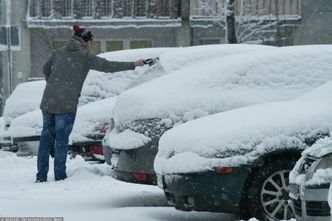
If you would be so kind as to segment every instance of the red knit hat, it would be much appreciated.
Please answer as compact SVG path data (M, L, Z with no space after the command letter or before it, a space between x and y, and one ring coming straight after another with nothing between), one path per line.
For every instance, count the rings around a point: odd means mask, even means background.
M93 40L93 36L91 32L92 31L88 31L82 28L79 28L81 27L77 24L74 24L72 27L74 32L74 36L80 37L81 38L86 42L91 41Z

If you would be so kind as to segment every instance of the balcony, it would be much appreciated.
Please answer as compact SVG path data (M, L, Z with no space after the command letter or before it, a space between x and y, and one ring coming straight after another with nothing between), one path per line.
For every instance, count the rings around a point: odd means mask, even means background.
M234 8L235 8L235 16L239 18L248 22L259 22L263 20L268 22L277 20L281 24L298 24L302 17L302 0L236 0ZM199 26L208 26L212 25L217 21L223 20L223 16L225 15L225 6L226 0L191 0L190 11L191 21L192 27Z
M67 27L75 22L79 22L82 25L91 26L91 25L99 27L102 26L121 26L125 27L132 26L176 26L176 27L180 26L179 9L179 0L29 0L27 16L27 23L29 28L40 27L59 27L63 26Z

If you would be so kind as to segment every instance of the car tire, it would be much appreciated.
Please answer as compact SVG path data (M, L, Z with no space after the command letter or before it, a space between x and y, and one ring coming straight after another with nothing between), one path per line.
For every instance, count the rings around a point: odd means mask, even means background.
M289 220L290 218L294 218L295 214L294 208L291 202L289 195L289 178L288 180L289 173L295 164L296 162L296 158L289 159L285 159L271 160L261 168L255 173L247 191L246 201L245 205L247 213L247 217L257 217L260 221L269 220Z

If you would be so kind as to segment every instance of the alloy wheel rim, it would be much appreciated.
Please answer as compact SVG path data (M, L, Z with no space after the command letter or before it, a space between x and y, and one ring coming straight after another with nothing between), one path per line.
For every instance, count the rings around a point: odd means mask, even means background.
M293 205L289 196L289 181L288 177L290 170L281 170L274 173L267 178L263 184L261 191L260 198L261 204L264 209L264 211L269 219L276 220L287 220L292 218L295 216L294 209Z

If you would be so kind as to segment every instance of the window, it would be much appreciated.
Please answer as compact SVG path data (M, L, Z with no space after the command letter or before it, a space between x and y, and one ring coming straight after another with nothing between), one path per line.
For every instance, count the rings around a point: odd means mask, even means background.
M51 0L44 0L40 2L41 6L41 16L44 17L50 17L51 15L51 11L52 5Z
M123 41L119 41L121 40L117 41L107 41L106 44L106 51L113 51L122 50L124 48Z
M72 16L72 1L70 0L57 0L56 4L54 5L55 15L55 16L68 17Z
M90 50L91 53L95 54L99 54L101 51L100 45L101 45L100 41L93 41L93 45L91 49ZM60 40L56 40L52 42L52 45L54 49L57 49L62 47L66 45L68 41Z
M55 40L57 41L53 41L52 44L53 49L57 49L62 47L66 45L67 41Z
M101 42L99 41L93 41L93 45L91 49L90 48L90 52L94 54L98 54L101 53Z
M134 40L130 42L130 47L131 49L142 48L151 48L152 46L152 42L148 40Z

